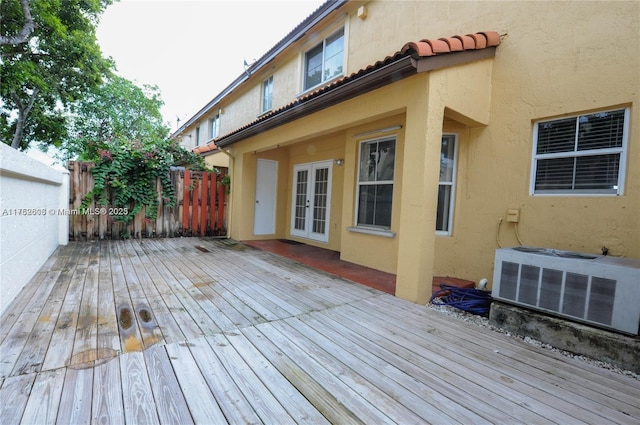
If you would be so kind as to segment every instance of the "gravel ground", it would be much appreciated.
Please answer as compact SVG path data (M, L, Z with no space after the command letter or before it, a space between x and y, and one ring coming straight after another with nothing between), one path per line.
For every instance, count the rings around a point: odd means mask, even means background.
M628 370L624 370L618 367L605 362L590 358L553 347L549 344L546 344L532 338L519 335L495 326L489 323L489 319L486 317L469 313L465 311L446 305L438 305L427 303L426 307L432 310L458 318L466 322L479 326L491 329L492 330L518 339L534 346L553 351L562 355L573 358L598 367L610 370L640 381L640 375ZM436 297L435 302L440 301Z

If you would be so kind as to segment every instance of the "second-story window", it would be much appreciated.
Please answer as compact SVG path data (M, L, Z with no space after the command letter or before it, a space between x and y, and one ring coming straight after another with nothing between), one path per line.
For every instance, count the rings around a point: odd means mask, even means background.
M218 137L219 136L220 124L220 116L218 113L215 117L209 120L209 138L210 140Z
M201 134L200 127L198 126L195 131L196 133L196 137L195 135L196 141L196 146L200 146L201 142Z
M304 62L304 85L303 89L306 90L338 76L342 75L344 71L344 28L342 28L331 35L305 53Z
M269 78L263 81L262 88L262 99L261 112L263 113L271 110L273 105L272 106L273 94L273 76L270 76Z

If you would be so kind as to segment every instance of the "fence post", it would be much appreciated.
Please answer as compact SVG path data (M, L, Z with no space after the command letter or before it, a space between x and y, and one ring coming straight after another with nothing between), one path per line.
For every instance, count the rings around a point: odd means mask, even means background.
M215 218L216 210L216 204L217 182L217 175L214 173L210 173L210 181L208 201L209 209L209 227L209 234L216 235L216 228L215 230L216 222L216 216Z
M190 197L191 193L189 189L190 185L190 171L187 169L184 170L183 187L183 200L182 223L182 230L183 236L188 236L187 231L189 223L189 213Z
M225 196L226 190L224 185L221 182L217 187L217 194L218 192L216 207L217 212L216 235L220 235L224 231L223 229L225 209L224 205L225 201ZM219 176L220 183L224 178L224 172L221 172Z
M191 215L190 236L197 235L197 226L199 214L198 214L200 187L200 180L197 179L197 175L195 173L191 173L193 189L191 192Z
M62 173L62 183L60 188L58 209L67 211L69 206L70 192L70 175L69 171L65 170ZM60 245L67 245L69 241L69 233L70 227L68 214L64 214L59 210L58 217L58 237Z

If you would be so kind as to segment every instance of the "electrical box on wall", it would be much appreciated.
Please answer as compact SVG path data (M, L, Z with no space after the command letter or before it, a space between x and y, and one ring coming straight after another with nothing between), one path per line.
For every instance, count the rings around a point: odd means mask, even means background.
M518 223L519 221L519 209L508 209L507 212L506 222Z

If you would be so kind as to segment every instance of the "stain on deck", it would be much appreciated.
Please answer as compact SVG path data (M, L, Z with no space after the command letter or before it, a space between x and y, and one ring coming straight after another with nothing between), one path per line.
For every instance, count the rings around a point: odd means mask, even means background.
M178 238L164 240L77 242L59 248L0 318L0 417L3 424L92 423L342 423L601 423L640 424L640 381L551 352L404 301L375 289L318 271L294 261L232 241L207 238Z

